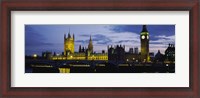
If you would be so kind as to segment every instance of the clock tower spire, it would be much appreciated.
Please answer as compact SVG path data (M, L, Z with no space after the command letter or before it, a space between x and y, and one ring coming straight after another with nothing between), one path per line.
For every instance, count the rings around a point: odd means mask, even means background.
M148 33L147 26L145 25L143 25L143 28L140 35L141 43L141 61L145 62L149 62L150 61L149 52L149 31Z
M90 34L90 38L88 46L88 51L92 53L93 53L93 47L91 35Z

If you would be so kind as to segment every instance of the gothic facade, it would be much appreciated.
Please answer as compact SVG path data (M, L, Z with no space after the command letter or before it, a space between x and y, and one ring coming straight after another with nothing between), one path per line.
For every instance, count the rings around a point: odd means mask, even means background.
M75 38L73 33L73 37L72 38L69 31L68 36L66 39L66 34L64 34L64 55L66 55L64 56L69 55L74 53L74 44Z
M52 58L50 59L55 60L108 60L108 54L104 52L100 53L94 53L93 51L93 47L92 38L90 35L89 44L88 42L88 47L86 48L87 47L82 47L80 44L79 49L79 51L77 52L75 52L74 47L75 47L74 40L75 42L75 38L74 33L72 38L69 31L67 39L65 33L64 36L64 54L62 55L56 55L52 56Z

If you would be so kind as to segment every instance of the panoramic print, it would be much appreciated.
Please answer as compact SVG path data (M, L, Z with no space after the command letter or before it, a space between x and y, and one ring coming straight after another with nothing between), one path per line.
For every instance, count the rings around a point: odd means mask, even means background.
M152 25L144 24L138 25L104 24L94 24L58 25L30 25L26 24L25 27L25 73L175 73L175 25Z

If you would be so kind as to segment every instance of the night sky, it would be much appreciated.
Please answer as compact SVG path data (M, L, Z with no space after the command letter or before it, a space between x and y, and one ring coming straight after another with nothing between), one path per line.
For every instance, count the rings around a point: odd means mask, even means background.
M75 36L75 51L78 51L79 44L80 45L87 47L88 46L89 38L90 34L92 36L94 51L98 53L102 51L102 50L106 50L107 52L107 45L125 45L126 47L126 51L130 50L128 49L138 47L140 52L140 34L142 30L142 25L25 25L25 55L31 55L37 53L35 54L41 55L43 51L49 51L58 53L62 53L64 49L64 34L68 34L69 30L71 35L74 34ZM156 54L159 49L163 54L169 43L175 44L175 25L147 25L147 28L149 32L150 36L150 43L149 41L150 52L154 52Z

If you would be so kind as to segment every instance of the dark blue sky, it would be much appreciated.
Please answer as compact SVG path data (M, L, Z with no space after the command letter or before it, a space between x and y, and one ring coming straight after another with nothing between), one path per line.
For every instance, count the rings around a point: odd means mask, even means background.
M99 52L101 52L101 50L106 50L107 52L107 45L115 45L119 44L127 46L126 47L126 52L130 48L138 47L140 51L140 34L142 29L142 25L25 25L25 54L28 55L36 54L41 55L42 51L50 51L59 53L63 52L64 48L63 43L64 45L64 34L68 34L68 32L75 35L75 51L78 51L78 46L81 45L87 47L90 34L92 37L94 47L94 51ZM149 32L150 36L150 52L156 52L159 50L164 53L164 51L167 47L169 43L175 43L175 25L147 25L147 28Z

